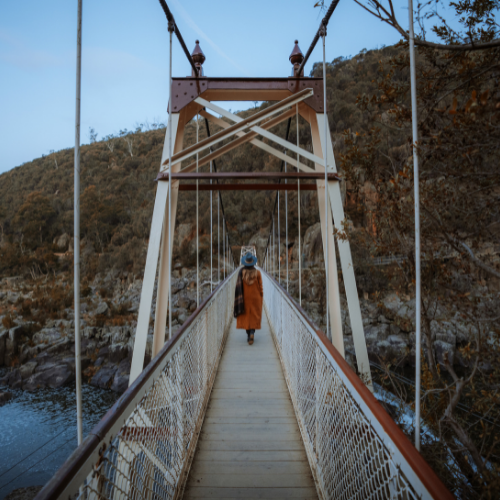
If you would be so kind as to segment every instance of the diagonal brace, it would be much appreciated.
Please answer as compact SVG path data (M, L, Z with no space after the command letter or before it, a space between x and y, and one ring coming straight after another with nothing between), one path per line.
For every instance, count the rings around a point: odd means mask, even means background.
M236 134L241 138L241 143L239 139L235 140L210 154L199 160L199 165L205 164L214 158L226 153L235 147L243 143L248 142L271 154L293 166L297 167L297 160L285 154L281 151L255 138L258 134L254 132L250 132L246 134L240 133ZM295 115L295 110L291 109L278 117L262 125L262 128L267 129L278 123L276 119L280 118L280 122L291 116ZM222 128L228 128L230 125L226 122L205 111L200 111L200 114ZM300 162L298 164L300 169L306 172L315 172L313 169ZM194 162L182 170L185 171L192 171L196 167Z
M302 148L300 148L270 132L269 132L258 126L253 125L249 128L253 131L295 153L316 163L324 164L324 160L312 153ZM238 124L242 122L242 118L200 97L194 100L199 104L216 112Z
M222 141L239 132L241 132L248 128L251 128L261 121L274 115L284 110L290 106L298 103L308 98L314 93L312 89L304 89L304 90L285 99L245 119L238 118L237 123L185 149L172 157L172 166L217 143ZM168 165L167 159L162 165ZM208 101L202 100L209 105L212 105Z

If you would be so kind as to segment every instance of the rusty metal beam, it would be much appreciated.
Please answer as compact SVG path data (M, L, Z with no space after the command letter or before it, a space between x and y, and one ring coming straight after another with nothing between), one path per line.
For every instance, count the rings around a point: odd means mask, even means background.
M264 179L277 179L324 180L325 174L318 172L305 173L293 172L211 172L213 173L192 172L188 173L181 172L172 174L172 180L201 180L220 179L224 180L229 179L247 180ZM156 180L160 181L168 181L169 173L159 173ZM328 180L341 180L337 173L329 173L327 176Z
M306 88L312 88L315 93L304 102L317 113L323 113L323 90L321 78L298 78L294 77L282 78L221 78L199 77L187 77L185 78L173 78L172 107L173 112L179 112L186 106L197 98L202 97L210 101L280 101Z
M278 190L289 191L298 191L298 184L282 183L252 183L248 184L242 183L230 183L226 184L198 184L198 191L274 191ZM180 184L179 191L196 191L197 187L196 184ZM316 191L317 187L316 184L300 184L300 191Z

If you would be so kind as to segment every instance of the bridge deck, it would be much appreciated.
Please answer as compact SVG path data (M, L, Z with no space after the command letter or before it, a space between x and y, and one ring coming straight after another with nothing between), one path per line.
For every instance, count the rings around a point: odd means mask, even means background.
M265 313L263 313L262 329L256 332L254 346L247 345L245 332L237 329L234 320L221 360L185 493L185 499L299 499L318 499L317 494L284 377Z

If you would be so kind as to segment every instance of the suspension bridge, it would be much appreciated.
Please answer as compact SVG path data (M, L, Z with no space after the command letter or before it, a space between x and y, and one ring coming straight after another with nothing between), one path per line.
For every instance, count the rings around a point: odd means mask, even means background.
M374 396L349 241L334 235L343 232L344 214L332 142L326 112L325 51L326 27L338 1L331 4L305 57L296 42L290 57L292 76L276 78L216 78L203 75L204 55L198 43L190 54L165 0L159 0L168 20L170 36L170 89L169 118L159 173L134 346L129 388L85 439L38 495L36 499L236 499L445 499L453 497ZM222 245L218 244L219 259L218 284L203 302L198 294L198 308L174 335L171 331L171 281L173 237L180 190L215 191L222 214ZM227 231L221 192L240 189L277 191L267 247L259 262L264 288L263 326L251 348L246 344L245 335L237 331L232 309L239 266ZM299 302L288 294L288 258L283 263L279 250L281 246L280 209L287 213L289 191L316 191L324 252L327 300L326 332L319 331L300 306L301 288L299 259ZM247 142L282 160L280 172L216 172L216 158ZM357 364L357 373L345 362L337 264L337 248L343 276ZM215 101L273 101L269 106L244 119L221 108ZM172 78L172 40L175 33L193 71L189 78ZM311 127L312 152L301 147L298 132L296 145L287 140L292 117L304 119ZM305 64L320 37L323 42L323 78L304 78ZM155 285L157 290L153 340L153 360L144 367L145 354ZM184 128L196 116L196 142L183 149ZM270 131L288 119L285 139ZM205 118L206 138L199 141L199 116ZM221 130L211 135L209 123L217 125ZM203 165L210 165L210 172L198 172ZM286 214L286 242L288 246L288 219ZM193 179L197 184L181 183ZM221 227L218 209L217 228Z

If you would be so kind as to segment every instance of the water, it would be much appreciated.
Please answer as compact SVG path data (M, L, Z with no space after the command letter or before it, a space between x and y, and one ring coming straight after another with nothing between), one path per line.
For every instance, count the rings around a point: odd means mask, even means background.
M45 484L77 446L76 427L76 395L74 386L57 389L45 389L32 393L8 390L14 393L14 399L0 407L0 500L14 489ZM82 389L83 409L83 425L84 437L104 415L120 395L113 392L85 385Z

